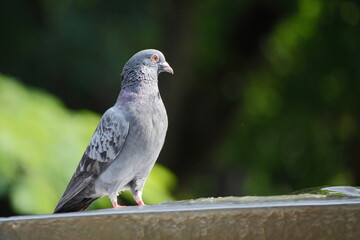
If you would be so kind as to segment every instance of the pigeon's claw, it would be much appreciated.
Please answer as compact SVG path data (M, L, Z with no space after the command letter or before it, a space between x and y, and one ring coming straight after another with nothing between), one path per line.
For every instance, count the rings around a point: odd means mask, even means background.
M126 206L124 206L118 205L117 201L114 201L112 202L113 208L121 208Z
M143 206L145 205L142 199L142 191L140 190L136 192L135 191L135 195L133 192L133 197L135 201L136 201L139 206Z
M143 201L141 200L136 202L138 203L137 204L140 206L144 206L145 205Z

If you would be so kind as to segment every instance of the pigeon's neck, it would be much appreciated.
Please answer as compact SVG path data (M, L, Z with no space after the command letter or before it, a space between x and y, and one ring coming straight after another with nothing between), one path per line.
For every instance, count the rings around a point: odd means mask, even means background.
M153 90L157 90L158 92L158 73L153 69L147 68L143 66L136 66L131 68L127 68L125 67L121 76L122 78L122 89L127 91L131 91L137 93L139 93L143 91L147 92Z
M120 102L135 98L147 98L153 96L159 96L158 81L158 76L157 72L153 71L153 72L149 69L141 68L143 67L139 66L135 69L129 68L124 68L122 75L122 85L120 93L118 99Z

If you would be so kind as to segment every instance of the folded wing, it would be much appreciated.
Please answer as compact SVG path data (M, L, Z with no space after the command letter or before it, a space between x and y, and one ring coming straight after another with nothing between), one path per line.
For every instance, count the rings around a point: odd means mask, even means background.
M71 201L76 198L75 205L78 202L84 201L78 195L104 171L116 158L120 154L126 139L129 129L129 123L121 111L117 107L113 107L106 111L97 127L73 176L70 181L64 194L60 200L54 212L64 212L64 205L71 205ZM86 196L82 197L86 199ZM85 205L89 205L92 201L90 203Z

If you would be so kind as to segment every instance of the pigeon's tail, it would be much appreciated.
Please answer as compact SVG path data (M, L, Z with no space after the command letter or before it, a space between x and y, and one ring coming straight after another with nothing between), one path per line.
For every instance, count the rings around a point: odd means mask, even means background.
M76 197L64 203L59 203L56 207L54 213L60 213L73 212L82 211L86 209L92 202L98 199L99 198L87 198L77 199Z

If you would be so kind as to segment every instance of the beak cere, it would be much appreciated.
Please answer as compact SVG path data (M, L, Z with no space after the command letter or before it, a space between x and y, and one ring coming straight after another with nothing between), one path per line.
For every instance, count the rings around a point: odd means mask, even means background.
M174 71L173 70L167 62L165 62L161 64L162 68L162 71L167 72L173 74L174 74Z

